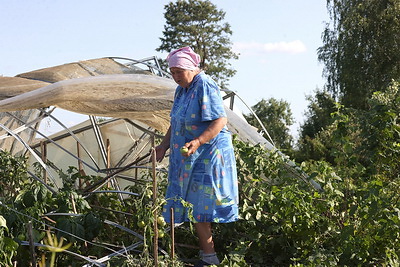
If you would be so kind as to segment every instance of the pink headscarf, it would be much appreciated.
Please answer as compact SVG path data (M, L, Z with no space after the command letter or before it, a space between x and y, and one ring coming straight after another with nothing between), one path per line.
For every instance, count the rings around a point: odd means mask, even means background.
M193 70L197 68L200 62L200 56L194 52L191 48L187 46L173 51L167 56L166 60L167 60L169 64L169 68L174 67L190 70Z

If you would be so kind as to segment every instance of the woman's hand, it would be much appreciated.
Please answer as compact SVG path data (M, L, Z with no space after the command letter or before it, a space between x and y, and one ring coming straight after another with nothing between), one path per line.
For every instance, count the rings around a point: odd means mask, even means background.
M212 121L205 131L199 136L195 138L191 141L182 146L188 148L188 152L184 153L180 153L185 157L187 157L195 153L196 150L203 144L209 142L212 138L216 137L226 124L227 122L227 118L225 117L221 117L217 119Z
M162 145L160 145L155 147L156 156L156 160L157 162L161 162L165 156L166 152L168 149L169 148Z
M155 147L156 156L156 160L157 162L161 162L165 156L166 152L169 148L170 144L171 128L170 126L166 134L163 139L163 140L159 145Z
M185 144L181 149L181 153L184 157L188 157L196 152L196 151L202 144L198 137L196 138L191 141ZM189 150L187 152L183 152L182 154L182 148L183 148L185 147Z

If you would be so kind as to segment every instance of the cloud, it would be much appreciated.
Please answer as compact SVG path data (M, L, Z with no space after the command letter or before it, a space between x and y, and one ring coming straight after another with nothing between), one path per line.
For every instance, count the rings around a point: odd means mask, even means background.
M294 40L296 41L286 42L265 43L253 42L237 42L233 44L233 50L241 54L252 55L257 55L269 53L278 53L297 54L302 53L306 51L306 47L303 42L299 40Z

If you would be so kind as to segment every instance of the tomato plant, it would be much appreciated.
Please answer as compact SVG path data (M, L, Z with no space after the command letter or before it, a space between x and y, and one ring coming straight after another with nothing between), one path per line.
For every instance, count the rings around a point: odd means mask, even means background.
M377 92L371 99L371 109L362 113L339 106L333 116L333 122L322 135L330 146L320 150L330 154L324 159L303 161L299 167L322 186L323 191L317 191L293 173L281 153L266 150L262 145L253 145L234 139L239 184L240 206L240 220L232 224L213 224L215 247L223 266L382 266L395 266L399 265L400 245L399 229L400 225L399 128L400 101L397 83L387 92ZM184 223L175 229L176 259L170 259L171 238L168 224L160 217L167 181L166 174L162 172L157 173L157 199L153 200L151 172L144 172L124 190L131 193L122 198L116 193L86 193L75 186L78 179L92 183L102 178L94 176L83 176L73 167L58 174L64 185L57 193L52 193L42 184L27 176L25 160L0 151L0 170L2 179L0 183L0 261L8 263L30 264L30 255L27 246L22 245L28 236L26 224L31 221L33 230L31 235L35 242L43 243L48 229L59 239L64 238L73 245L67 250L80 254L99 258L113 253L106 247L111 244L114 251L136 243L135 249L114 257L108 262L112 266L154 266L153 254L154 236L159 234L159 266L184 266L184 260L198 258L198 242L192 223ZM74 266L82 265L84 261L80 261L63 252L57 254L55 261L61 266L74 262ZM153 223L158 222L158 231L154 230ZM48 252L43 252L45 257L49 257ZM40 177L41 169L35 174Z

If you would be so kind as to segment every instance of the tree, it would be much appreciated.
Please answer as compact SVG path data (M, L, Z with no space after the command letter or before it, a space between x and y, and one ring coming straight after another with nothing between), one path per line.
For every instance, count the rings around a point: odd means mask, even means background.
M314 96L307 96L308 103L308 108L305 113L306 120L300 127L300 134L297 143L296 160L300 162L307 160L319 160L323 159L327 160L329 157L329 153L328 149L330 148L329 139L324 136L328 133L325 131L334 121L332 115L337 109L334 98L326 91L317 89Z
M327 89L333 93L334 97L346 106L363 109L367 108L367 99L376 91L384 90L392 81L400 78L400 0L327 0L327 5L330 15L331 23L327 25L323 34L323 46L318 49L318 58L325 64L324 73L327 79Z
M331 124L333 121L331 114L336 110L335 101L329 93L325 91L318 90L315 92L315 96L311 96L311 95L306 98L309 102L308 109L305 113L306 118L305 122L301 126L300 138L307 136L314 138L317 133L322 129Z
M165 5L166 11L164 15L166 22L163 33L164 37L160 38L162 44L155 50L169 52L172 50L185 46L189 46L201 56L201 60L200 67L206 71L211 77L215 79L222 88L226 88L228 79L233 76L237 72L231 66L229 60L238 58L238 55L231 51L232 44L229 37L232 33L229 23L222 23L226 14L222 10L218 10L216 6L209 1L197 0L179 0Z
M362 144L357 154L361 155L363 165L369 170L371 174L376 175L377 173L391 181L396 178L399 178L400 168L400 87L400 82L394 82L383 91L375 92L369 101L371 108L360 117L360 135L362 139Z
M263 99L256 104L252 108L255 113L259 118L264 125L269 134L274 142L278 148L288 150L292 150L293 137L289 134L290 129L289 128L294 122L291 111L290 106L287 101L281 100L277 100L273 98L269 98L268 100ZM244 115L247 121L252 125L258 128L260 127L258 122L253 114ZM263 136L268 139L269 139L266 133L263 133Z

